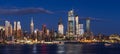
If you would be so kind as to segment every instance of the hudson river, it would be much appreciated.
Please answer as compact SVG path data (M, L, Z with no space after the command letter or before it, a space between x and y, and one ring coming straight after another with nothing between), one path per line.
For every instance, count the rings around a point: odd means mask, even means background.
M62 45L50 44L38 44L30 45L26 44L22 45L12 45L14 44L9 45L1 44L0 47L0 54L120 54L120 45L118 44L114 45L110 45L106 46L103 44L66 44Z

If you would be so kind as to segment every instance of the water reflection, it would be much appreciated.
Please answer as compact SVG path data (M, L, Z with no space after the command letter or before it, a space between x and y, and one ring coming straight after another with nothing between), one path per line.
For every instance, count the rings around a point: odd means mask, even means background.
M77 54L81 53L82 49L82 45L77 44L71 45L72 44L68 44L64 46L66 47L65 48L66 54Z
M58 49L57 53L59 54L63 54L65 52L65 48L64 45L58 45Z
M97 45L83 44L66 44L62 45L50 44L37 44L31 45L26 44L22 45L0 45L0 54L120 54L120 47L112 46L113 47L108 47L101 45ZM120 46L119 44L118 46Z
M41 50L41 54L47 54L48 52L47 53L47 48L45 47L48 47L44 44L43 43Z
M35 43L33 46L33 53L36 54L37 52L37 48Z

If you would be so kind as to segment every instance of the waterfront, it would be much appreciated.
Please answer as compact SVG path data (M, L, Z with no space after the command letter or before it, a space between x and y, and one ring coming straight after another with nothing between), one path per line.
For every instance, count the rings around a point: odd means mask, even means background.
M97 44L99 43L95 44L96 43L91 44L93 43L81 44L82 43L76 44L69 43L67 44L60 45L56 44L35 44L31 45L27 44L19 45L21 44L15 45L17 44L13 45L15 44L8 44L4 45L6 44L1 44L0 47L0 54L120 54L120 50L119 52L120 48L120 44L117 44L109 46L105 46L105 45L101 43Z

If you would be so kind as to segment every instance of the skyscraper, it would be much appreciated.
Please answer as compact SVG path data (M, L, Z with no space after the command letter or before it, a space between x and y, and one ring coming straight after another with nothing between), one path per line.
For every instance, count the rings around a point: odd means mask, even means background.
M14 33L13 31L14 36L17 36L17 23L18 22L14 21Z
M21 25L19 20L17 23L17 30L21 30Z
M5 21L5 36L8 36L8 33L9 21Z
M50 32L48 28L47 30L47 34L46 34L48 37Z
M12 26L9 21L5 21L5 36L7 36L7 37L12 35Z
M17 29L17 23L18 22L14 21L14 31L18 30Z
M89 33L90 33L90 18L87 18L86 21L86 32Z
M46 25L42 25L42 40L45 40L47 33L47 29Z
M22 31L20 21L18 21L17 24L17 36L18 38L22 36Z
M64 33L64 27L62 23L62 19L60 17L58 24L58 33L61 35L65 34Z
M9 32L10 32L9 35L12 36L13 34L13 29L11 24L10 23L9 28L10 29Z
M45 36L47 32L47 28L45 24L41 26L43 27L42 28L43 36Z
M83 35L84 33L83 24L79 24L78 28L79 26L79 33L78 31L79 35Z
M34 32L34 24L33 19L31 19L30 30L31 30L31 34L35 33Z
M86 17L86 33L87 35L85 36L93 36L93 34L90 29L90 24L91 20L89 16L87 19Z
M76 35L79 35L79 29L81 29L77 26L79 26L79 18L77 14L75 17L75 31Z
M71 9L68 13L68 36L73 36L75 31L73 30L75 30L74 26L75 28L74 21L74 11L72 10Z

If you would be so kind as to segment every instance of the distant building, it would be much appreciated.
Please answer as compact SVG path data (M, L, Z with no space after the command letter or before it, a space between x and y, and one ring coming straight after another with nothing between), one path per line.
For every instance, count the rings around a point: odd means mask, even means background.
M13 36L15 36L15 38L21 38L22 34L23 34L22 31L21 25L20 21L14 21L14 27L13 32Z
M17 24L17 37L21 37L22 35L22 31L20 21L18 21Z
M43 35L46 35L47 31L47 29L46 25L42 25L42 29Z
M84 31L83 24L79 24L79 35L83 35L84 33Z
M46 25L42 25L42 39L45 40L47 33L47 29Z
M93 36L93 33L90 29L90 24L91 20L89 16L87 19L86 17L86 30L85 31L86 35L84 36Z
M71 9L68 13L68 36L73 36L75 32L75 29L74 20L75 22L74 17L74 11L72 10Z
M14 21L14 28L13 32L14 30L13 35L16 36L17 36L17 23L18 22Z
M8 36L8 32L9 22L7 21L5 21L5 36Z
M17 23L17 30L21 30L21 25L19 20Z
M92 32L90 30L90 18L87 18L86 21L86 32L88 33Z
M64 27L62 23L62 20L61 17L58 23L58 34L63 35L64 33Z
M36 29L34 31L34 36L32 37L34 40L38 40L39 31L40 30Z
M10 29L9 32L10 32L9 35L12 36L13 34L13 29L11 23L9 29Z
M5 30L4 26L0 26L0 40L3 40L5 36Z
M79 28L80 30L79 25L79 18L77 14L75 17L75 34L78 35L79 35Z
M34 23L32 18L31 21L30 26L31 34L35 33L34 32Z
M8 36L6 37L11 36L12 36L12 26L9 21L5 21L5 36Z
M47 30L47 35L48 37L50 32L48 28Z

